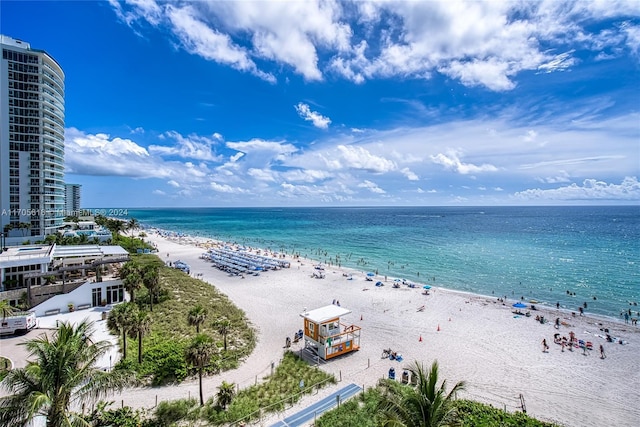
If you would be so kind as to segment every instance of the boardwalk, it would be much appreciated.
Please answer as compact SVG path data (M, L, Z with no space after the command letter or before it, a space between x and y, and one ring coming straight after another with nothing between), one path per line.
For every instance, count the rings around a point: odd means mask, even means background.
M353 396L362 390L362 387L352 383L335 392L318 402L272 425L271 427L299 427L337 405L339 396L340 403Z

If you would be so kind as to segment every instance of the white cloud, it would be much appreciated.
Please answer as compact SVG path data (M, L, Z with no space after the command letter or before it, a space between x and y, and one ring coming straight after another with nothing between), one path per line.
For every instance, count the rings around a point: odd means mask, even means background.
M542 178L537 178L538 181L545 183L553 184L554 183L567 183L571 181L569 173L563 170L560 170L556 175Z
M576 62L575 58L570 57L573 52L567 52L562 54L557 55L546 62L539 65L537 69L542 72L546 73L550 73L556 71L563 71L573 66Z
M270 140L258 138L242 141L224 141L211 132L205 136L167 131L161 134L146 148L136 140L103 134L89 134L70 127L66 132L66 154L67 172L72 174L160 179L164 186L154 183L152 187L161 188L172 197L180 197L194 205L212 203L211 194L225 194L224 204L276 205L284 200L297 204L340 203L363 204L383 203L426 204L419 194L429 194L428 203L452 203L459 188L484 189L485 196L491 189L505 194L491 202L499 203L520 190L518 197L532 197L536 194L544 194L551 187L598 178L591 187L600 188L598 181L608 182L640 173L637 154L637 113L603 120L597 115L574 123L561 115L551 117L543 123L515 125L506 118L448 122L413 128L405 126L384 130L367 129L365 133L355 135L346 128L318 139L300 148L287 140ZM488 199L472 199L471 190L465 194L468 202L486 204ZM540 189L521 191L530 187L518 183L540 182ZM144 134L145 142L154 136L151 131ZM544 145L537 143L542 135L548 143ZM580 156L574 154L579 140ZM583 194L596 194L589 187Z
M221 184L217 182L212 182L209 184L209 188L214 191L221 193L242 194L247 193L247 190L237 187L233 187L227 184Z
M373 193L380 194L385 194L385 191L376 184L368 180L365 180L365 181L359 184L358 183L358 187L367 189Z
M218 140L207 137L192 134L186 137L174 131L164 133L165 139L169 139L174 141L176 145L170 146L150 145L148 148L150 153L158 154L164 156L177 156L188 159L215 161L221 161L222 157L214 153L212 147L218 144Z
M66 172L70 173L96 175L114 175L143 177L158 173L152 164L148 150L131 140L117 137L112 138L108 135L103 133L93 134L86 134L75 128L66 128L65 133L65 160Z
M328 117L323 116L316 112L311 110L308 104L300 103L294 106L300 117L307 121L311 121L315 127L323 129L327 129L331 121Z
M515 88L517 75L523 71L552 72L565 70L576 64L575 52L590 50L596 55L604 50L625 49L638 55L640 47L640 27L632 21L621 24L615 20L639 16L637 2L563 2L449 1L359 1L354 3L335 0L279 1L234 1L162 2L151 0L109 1L117 17L139 34L149 29L141 25L145 22L162 34L167 32L177 45L189 52L275 83L274 73L258 69L257 60L266 69L292 71L309 81L323 81L325 71L359 84L369 79L393 77L427 79L437 72L471 86L482 86L495 91L506 91ZM594 30L593 19L604 19L614 22L609 28ZM570 43L576 50L565 51Z
M611 201L618 200L624 201L631 200L640 200L640 184L636 177L625 177L623 181L619 184L608 183L594 179L585 179L581 185L573 183L568 186L551 189L531 189L515 193L513 196L518 199L531 200L561 200L565 201L586 200L607 200Z
M524 141L527 142L531 142L535 141L538 135L536 131L534 130L528 130L523 138Z
M440 164L447 169L464 175L485 172L495 172L499 169L493 165L489 164L476 165L462 162L459 158L459 153L454 150L449 150L447 154L439 153L435 155L431 155L430 158L433 163Z
M275 82L275 76L258 70L255 64L250 58L245 49L233 43L229 35L218 32L199 19L199 14L192 6L177 7L170 5L166 9L166 14L172 25L174 33L178 36L184 48L188 51L214 61L229 65L236 69L249 72L270 82Z
M486 60L481 60L475 59L471 61L465 61L453 60L446 65L439 68L442 73L458 79L466 86L485 86L490 89L496 91L502 91L514 89L515 85L509 77L516 73L509 62L504 61L494 58L490 58Z
M417 175L408 168L404 168L399 171L410 181L415 181L419 180L419 179L418 175Z
M336 170L353 169L366 171L372 173L379 174L395 170L397 165L394 162L383 157L373 154L366 148L362 146L348 145L339 144L328 152L318 152L316 155L322 158L325 166L332 170Z

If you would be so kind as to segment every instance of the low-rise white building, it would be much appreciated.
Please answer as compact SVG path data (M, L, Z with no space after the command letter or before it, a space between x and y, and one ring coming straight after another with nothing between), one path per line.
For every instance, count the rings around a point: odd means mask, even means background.
M23 302L30 307L41 303L56 295L69 294L89 283L96 284L93 288L89 287L88 294L80 298L82 302L68 301L76 305L85 305L98 306L104 302L108 304L124 300L124 293L120 280L103 281L103 276L113 273L113 265L128 261L130 256L127 251L119 246L82 245L64 246L55 244L12 247L0 253L0 299L8 300L10 304L16 306Z

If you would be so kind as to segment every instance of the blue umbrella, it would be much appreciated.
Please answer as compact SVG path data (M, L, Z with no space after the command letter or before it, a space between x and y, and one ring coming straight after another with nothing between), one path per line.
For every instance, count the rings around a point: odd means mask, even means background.
M368 272L367 275L367 276L372 277L376 275L372 272Z
M424 284L423 289L428 289L426 290L431 289L431 286L429 285L425 285Z
M513 307L518 308L526 308L527 306L526 304L519 302L518 302L514 304L513 303Z

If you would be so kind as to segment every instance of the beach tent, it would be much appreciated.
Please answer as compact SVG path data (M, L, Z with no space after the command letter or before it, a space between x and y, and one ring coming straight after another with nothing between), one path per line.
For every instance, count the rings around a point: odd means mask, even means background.
M519 302L518 302L514 304L513 303L513 307L518 308L526 308L527 306L526 304Z

